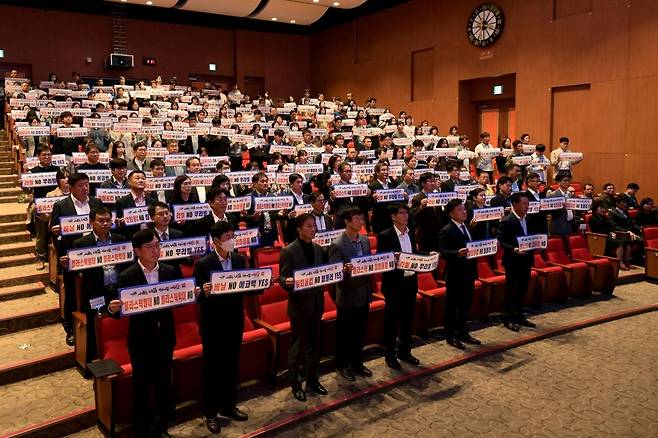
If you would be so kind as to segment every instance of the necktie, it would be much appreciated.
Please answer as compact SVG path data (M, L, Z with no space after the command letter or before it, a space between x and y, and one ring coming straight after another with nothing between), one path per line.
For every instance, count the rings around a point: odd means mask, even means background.
M460 227L464 235L465 236L467 241L469 241L471 240L468 233L466 228L465 225L462 224L461 227Z
M528 233L526 224L525 217L524 218L520 218L520 223L523 230L524 235L527 235Z
M228 270L228 260L226 259L227 260L223 260L221 261L222 267L222 268L224 271Z
M168 234L167 232L163 232L161 236L161 240L165 240L164 241L168 240Z

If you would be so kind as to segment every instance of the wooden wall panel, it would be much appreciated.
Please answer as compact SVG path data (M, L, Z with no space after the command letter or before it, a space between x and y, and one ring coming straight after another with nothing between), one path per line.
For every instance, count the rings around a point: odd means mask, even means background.
M593 1L591 0L553 0L554 6L554 18L558 19L575 15L582 14L586 14L592 11Z
M434 53L432 48L412 52L411 57L411 73L410 77L411 91L411 100L416 101L431 100L434 94Z
M557 139L562 136L570 137L570 145L574 151L582 152L588 154L592 152L591 141L595 140L591 133L592 129L591 116L591 92L589 86L579 86L577 87L554 88L552 91L552 137L555 141L551 146L551 151L559 146Z

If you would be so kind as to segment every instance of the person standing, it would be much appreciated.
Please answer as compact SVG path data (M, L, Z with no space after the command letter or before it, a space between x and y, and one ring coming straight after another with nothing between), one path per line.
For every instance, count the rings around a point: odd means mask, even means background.
M420 361L411 354L412 342L412 333L418 281L416 272L397 269L383 273L381 287L385 297L385 331L384 340L386 364L391 368L399 370L401 366L398 359L413 365L419 365ZM409 211L407 206L401 203L394 203L389 205L388 210L393 223L392 227L386 229L377 235L377 253L393 252L416 253L416 246L414 237L408 228L409 216ZM399 347L396 353L396 340L399 333Z
M536 325L528 320L524 315L523 308L531 277L531 269L533 265L533 250L524 251L519 249L518 237L529 235L529 227L526 220L529 203L528 194L520 192L511 195L512 208L511 213L501 220L498 229L498 241L504 252L502 261L505 271L506 287L505 291L504 306L505 311L504 320L505 327L512 331L519 332L519 326L534 328Z
M463 342L479 345L480 341L470 335L467 326L468 317L472 302L474 283L477 277L477 264L476 259L468 259L467 243L473 240L465 222L467 218L467 211L464 204L458 199L453 199L448 202L445 209L451 220L441 230L439 234L440 255L445 258L447 264L446 275L447 297L444 321L447 343L455 348L465 349Z
M176 343L175 327L172 308L164 308L129 316L128 347L132 369L133 393L133 430L137 436L157 436L168 437L168 425L173 418L174 406L171 382L173 350ZM164 263L159 263L160 245L154 230L144 229L136 232L132 237L132 242L137 261L120 273L118 280L118 289L154 284L178 279L174 268ZM108 305L108 313L117 318L123 305L118 296ZM152 389L155 393L155 412L151 413L149 409Z
M245 269L246 261L242 255L234 251L235 242L234 229L229 221L219 221L211 226L210 233L214 246L214 250L196 262L194 274L196 283L203 289L197 300L200 311L200 330L203 347L203 396L202 403L208 429L212 433L219 433L221 429L218 414L240 421L246 421L249 416L237 408L237 389L239 381L239 363L244 325L243 293L233 293L217 295L211 295L211 274L215 271L227 271Z
M324 305L324 296L322 288L318 287L299 291L294 291L294 270L307 268L323 264L323 252L320 246L312 242L316 233L315 220L311 214L305 213L295 217L295 224L299 237L292 243L282 249L279 262L280 284L289 294L287 312L290 319L291 329L291 335L288 359L291 389L295 398L300 401L306 401L306 394L301 385L300 366L305 364L306 372L306 389L321 395L327 395L327 391L319 381L318 369L321 345L321 328Z
M364 345L368 321L369 305L373 291L371 277L367 275L355 277L351 277L351 258L370 255L371 251L368 238L359 233L364 224L364 214L360 209L353 207L343 211L342 216L346 226L343 234L334 240L329 249L329 262L345 262L346 270L344 279L336 285L337 326L336 331L336 367L339 374L348 381L355 381L355 373L371 378L372 373L363 363L362 352Z

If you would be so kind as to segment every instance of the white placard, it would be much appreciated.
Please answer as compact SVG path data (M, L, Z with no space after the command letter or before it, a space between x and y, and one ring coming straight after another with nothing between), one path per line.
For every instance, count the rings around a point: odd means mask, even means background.
M36 173L23 173L21 176L21 186L24 188L44 187L51 186L57 186L57 181L56 176L57 172L38 172Z
M98 188L96 191L96 198L100 200L102 203L109 204L115 204L118 199L131 193L130 189L104 188Z
M296 154L296 150L295 146L289 145L282 145L272 144L270 147L269 153L272 154L276 152L277 152L283 155L288 155L292 156Z
M111 129L113 126L112 120L107 118L103 119L104 118L84 118L83 121L83 127L89 128L104 129Z
M512 162L520 166L525 166L531 164L532 160L532 157L528 155L524 156L513 156L512 158Z
M527 155L534 153L536 150L536 145L528 144L524 144L522 147L522 152L525 154L529 154Z
M50 126L18 126L16 129L19 136L50 136Z
M177 204L173 205L173 212L174 220L177 221L197 220L209 214L211 210L209 205L206 203L193 203L191 204Z
M563 208L566 201L564 197L553 197L549 198L544 198L540 199L540 210L544 211L545 210L555 210Z
M252 196L243 196L241 197L228 198L227 207L226 212L239 212L248 210L251 208Z
M436 207L445 206L450 200L454 199L466 200L466 193L448 192L434 192L432 193L428 193L427 196L428 201L427 203L427 207Z
M66 216L61 216L59 224L61 228L59 233L63 236L66 236L80 234L85 234L92 231L92 228L89 216L88 214L84 215Z
M212 168L212 169L216 168L217 164L222 161L230 162L229 157L227 156L201 156L200 159L202 168Z
M310 175L314 175L323 173L324 169L322 164L297 164L294 168L295 173Z
M566 198L564 207L567 209L582 211L587 211L591 209L592 199L588 198Z
M89 183L101 183L107 180L111 177L111 169L82 169L79 171L87 175L89 179Z
M63 196L54 197L36 198L34 199L35 207L37 214L48 214L52 213L53 207L55 203L68 197L67 194Z
M473 210L473 219L478 222L482 221L499 220L503 217L504 213L504 207L492 207L490 208L479 208Z
M254 197L254 211L259 212L277 210L283 210L292 208L294 200L292 196L263 196L261 197Z
M167 154L164 159L165 165L172 167L180 167L185 166L187 159L192 158L198 158L198 155L190 154Z
M187 133L179 131L163 131L161 135L161 139L164 140L172 139L175 140L182 141L187 139Z
M435 150L438 157L457 157L458 153L458 152L457 148L437 148Z
M463 150L459 152L458 151L457 158L461 160L470 159L474 159L476 156L475 152L468 150Z
M176 280L135 287L123 288L119 290L119 295L122 302L121 315L126 316L174 307L195 302L195 285L193 277L188 279Z
M69 138L86 137L88 134L88 128L57 128L56 135L58 137L65 138Z
M124 222L126 226L137 225L145 223L150 223L151 221L150 215L148 213L148 207L147 206L143 207L139 207L129 208L123 210L123 216Z
M337 199L340 198L367 196L368 192L368 188L367 184L339 184L333 186L333 190L332 192Z
M203 256L207 251L207 242L205 237L193 237L189 238L183 238L166 240L160 241L160 255L159 260L163 261L175 259L185 258L193 256Z
M164 158L168 153L167 149L163 147L148 147L147 150L146 157L149 158Z
M176 177L172 176L170 177L155 177L147 178L146 181L145 190L150 192L164 190L172 190Z
M306 213L310 213L314 210L312 204L298 204L294 206L294 211L295 211L297 215L305 214Z
M257 174L257 171L238 171L236 172L227 172L223 174L230 178L231 184L251 184L253 176Z
M67 253L69 260L69 270L74 271L102 266L117 264L128 262L134 260L134 253L132 245L129 241L105 246L99 246L68 250Z
M418 272L430 272L434 270L438 267L439 254L435 252L429 255L413 254L401 252L398 257L397 268L403 270Z
M314 237L312 241L316 244L322 247L326 247L330 245L337 237L341 236L344 231L342 228L337 230L333 230L321 232L317 232Z
M501 154L500 148L482 148L479 153L482 158L492 158L497 156Z
M272 276L272 268L259 268L257 269L247 269L224 271L216 271L211 273L211 294L216 295L220 295L262 290L270 287Z
M404 201L406 192L402 189L392 188L394 189L388 189L376 190L373 196L376 200L377 203L391 202L396 201Z
M467 259L470 259L488 256L496 254L497 250L497 239L490 239L486 240L481 240L477 241L467 242L467 246L468 252Z
M529 204L529 206L527 214L534 214L539 213L541 207L541 203L538 201L530 201Z
M234 231L235 243L235 248L242 248L247 247L258 246L260 243L259 228L249 228L251 229L240 230Z
M519 236L517 237L518 247L520 251L526 251L536 249L545 249L547 246L548 236L545 234L536 234L538 235Z
M482 187L478 184L471 184L467 185L455 185L454 189L457 193L464 194L468 194L473 190L477 189Z
M562 161L571 161L569 162L579 161L583 159L583 153L579 152L563 152L559 154L559 159Z
M304 269L293 270L294 288L294 292L306 290L312 288L319 288L325 285L332 284L339 282L343 279L343 265L342 261L337 263L327 264Z
M200 187L211 186L214 179L219 174L213 173L190 173L186 174L191 180L193 187Z
M381 253L374 255L366 255L359 257L355 257L350 260L352 267L351 276L355 277L372 274L386 272L393 270L396 266L395 256L393 252L389 252L385 253Z
M393 144L397 146L408 146L412 144L413 143L411 138L394 138L393 140Z

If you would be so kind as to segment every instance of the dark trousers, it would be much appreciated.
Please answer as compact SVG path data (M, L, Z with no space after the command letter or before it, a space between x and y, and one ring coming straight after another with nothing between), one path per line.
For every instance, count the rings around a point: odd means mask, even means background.
M321 320L322 314L318 312L310 317L306 318L290 318L291 326L291 333L290 346L288 354L288 361L291 386L296 386L300 385L300 374L299 369L301 364L304 364L306 368L306 379L307 385L312 384L318 381L318 367L321 350Z
M531 277L531 266L519 261L518 265L508 266L505 267L506 273L506 286L504 302L505 316L508 320L514 320L523 317L523 306L528 289Z
M384 344L387 356L391 357L395 357L396 338L399 332L399 354L409 354L412 347L412 335L414 315L416 300L416 292L414 277L405 277L404 284L399 289L392 293L385 294L385 323Z
M78 271L69 271L65 268L63 271L64 302L63 306L63 318L62 325L67 333L71 332L74 330L72 313L77 310L76 294L75 287L75 279L78 274ZM60 299L63 297L60 293Z
M239 171L243 170L243 165L242 167L243 160L242 156L237 157L233 156L230 156L229 158L231 166L231 170L234 171Z
M145 342L141 345L129 347L132 368L133 392L133 429L138 436L148 436L150 425L154 427L156 432L166 431L169 423L173 418L174 409L171 383L173 346L164 346L158 338L149 343ZM155 391L155 413L150 413L151 389Z
M335 362L337 368L344 368L350 366L356 368L360 368L363 362L362 353L365 341L365 337L367 329L369 307L367 303L365 306L355 307L337 306L336 339L336 345Z
M86 350L86 363L90 363L97 358L97 345L95 335L95 319L98 313L98 312L94 310L90 310L86 312L87 321L86 330L87 335Z
M468 334L467 324L469 313L472 303L474 284L473 280L454 278L447 277L446 304L444 322L445 332L448 337L460 336Z
M237 391L239 379L239 363L244 321L241 317L239 322L234 320L231 328L224 325L225 330L219 331L213 331L212 335L202 335L203 351L203 405L204 415L208 418L213 418L222 410L230 411L236 407L237 399Z

